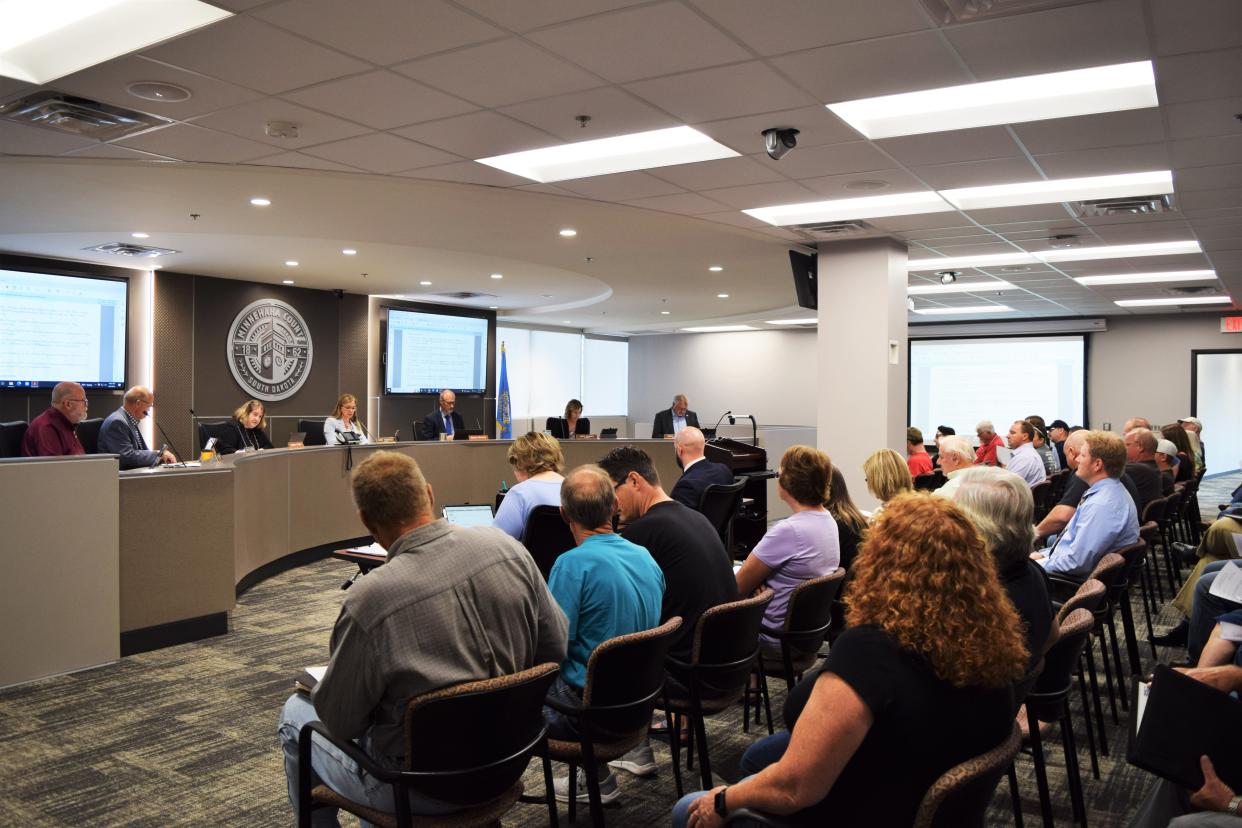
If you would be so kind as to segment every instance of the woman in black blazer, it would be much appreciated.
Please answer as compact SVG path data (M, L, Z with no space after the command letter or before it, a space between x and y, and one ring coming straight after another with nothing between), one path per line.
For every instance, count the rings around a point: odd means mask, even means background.
M564 417L548 417L545 427L556 439L569 439L571 435L590 435L590 420L580 416L583 409L582 403L576 399L571 399L566 405Z
M273 448L266 431L265 409L262 402L252 399L245 403L235 411L232 420L225 427L219 427L218 448L221 455L242 451Z

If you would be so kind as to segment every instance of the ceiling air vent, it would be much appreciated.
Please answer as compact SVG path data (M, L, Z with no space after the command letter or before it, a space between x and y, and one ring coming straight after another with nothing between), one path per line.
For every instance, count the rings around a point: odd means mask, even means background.
M447 298L462 300L483 299L481 298L491 299L498 298L494 294L470 291L454 291L450 292L444 292L436 293L435 295Z
M0 117L17 123L49 129L68 134L103 141L111 140L171 124L171 120L45 89L0 106Z
M880 234L878 229L861 220L845 220L847 221L817 222L795 225L787 229L799 231L806 236L813 239L830 241L834 240L872 236Z
M1218 289L1214 286L1208 285L1202 285L1198 286L1185 286L1168 288L1163 290L1165 294L1173 296L1190 296L1211 295L1219 293Z
M1071 205L1076 216L1083 217L1092 217L1165 213L1173 211L1171 195L1153 195L1147 196L1125 197L1076 202Z
M178 253L181 251L170 249L140 245L124 242L112 242L83 249L89 252L98 252L133 258L155 258Z
M939 25L945 25L1012 16L1055 8L1084 4L1095 0L922 0L922 4L933 16Z

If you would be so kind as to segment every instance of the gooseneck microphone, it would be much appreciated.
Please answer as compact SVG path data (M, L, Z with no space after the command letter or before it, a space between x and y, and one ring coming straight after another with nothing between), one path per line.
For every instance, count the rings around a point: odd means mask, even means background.
M732 411L730 410L723 413L715 425L712 430L714 435L716 433L721 423L726 417L730 417L730 424L733 425Z

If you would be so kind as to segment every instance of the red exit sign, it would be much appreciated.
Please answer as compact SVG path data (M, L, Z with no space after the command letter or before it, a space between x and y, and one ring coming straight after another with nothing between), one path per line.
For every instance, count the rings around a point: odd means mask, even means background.
M1229 316L1221 318L1221 333L1242 333L1242 316Z

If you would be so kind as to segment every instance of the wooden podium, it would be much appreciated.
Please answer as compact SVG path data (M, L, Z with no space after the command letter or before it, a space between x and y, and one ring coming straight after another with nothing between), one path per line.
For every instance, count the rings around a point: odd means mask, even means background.
M733 439L720 437L705 443L705 457L712 462L723 463L731 469L735 477L743 477L747 479L743 491L743 503L733 522L733 536L738 555L742 556L756 545L766 532L767 524L767 480L776 477L776 473L767 468L767 454L765 449Z

